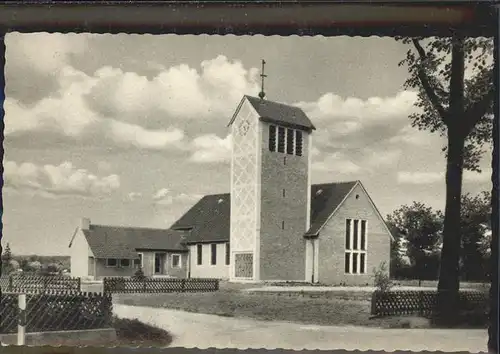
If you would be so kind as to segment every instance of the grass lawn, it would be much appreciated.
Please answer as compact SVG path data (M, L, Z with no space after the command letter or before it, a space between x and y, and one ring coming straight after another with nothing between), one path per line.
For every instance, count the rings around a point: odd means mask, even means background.
M135 319L126 319L115 317L113 320L113 325L116 331L117 339L115 346L140 346L165 347L171 344L173 338L168 331L149 325Z
M231 317L251 318L261 320L284 321L308 324L327 325L354 325L379 327L384 325L385 319L376 319L370 320L370 303L366 301L353 301L331 298L309 298L267 295L253 295L242 293L238 291L220 291L212 293L178 293L156 294L118 294L113 296L115 303L128 305L158 307L181 310L191 312Z
M113 298L114 302L119 304L165 308L197 313L271 321L282 321L306 324L341 326L360 326L386 328L428 328L435 327L427 319L414 316L402 316L375 318L371 317L370 300L344 296L340 297L315 297L283 296L260 294L249 294L233 289L226 289L211 293L177 293L155 294L115 294ZM462 321L457 327L468 328L485 328L485 320L469 317Z

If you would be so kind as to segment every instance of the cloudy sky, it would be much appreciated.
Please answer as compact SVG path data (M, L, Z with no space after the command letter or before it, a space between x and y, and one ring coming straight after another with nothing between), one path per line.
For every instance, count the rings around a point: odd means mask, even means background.
M438 208L444 206L444 157L441 152L444 141L438 136L409 127L408 115L414 111L415 94L402 88L408 71L396 65L408 49L390 38L334 38L199 36L7 34L4 179L4 243L9 242L15 254L66 254L69 240L82 215L100 224L167 227L202 195L229 191L229 165L230 139L226 125L243 94L258 95L260 59L267 60L266 98L302 107L316 126L312 175L313 183L360 179L384 215L403 204L418 200ZM485 174L466 174L465 190L473 193L490 188L488 171L490 159L487 154L483 160Z

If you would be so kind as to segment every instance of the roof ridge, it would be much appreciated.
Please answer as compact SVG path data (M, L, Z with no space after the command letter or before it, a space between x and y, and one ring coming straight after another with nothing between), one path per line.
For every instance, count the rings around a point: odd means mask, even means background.
M126 229L140 230L161 231L173 231L180 232L180 230L171 229L170 227L164 228L158 228L139 226L131 226L117 225L113 225L93 224L92 222L91 227L94 226L105 228Z

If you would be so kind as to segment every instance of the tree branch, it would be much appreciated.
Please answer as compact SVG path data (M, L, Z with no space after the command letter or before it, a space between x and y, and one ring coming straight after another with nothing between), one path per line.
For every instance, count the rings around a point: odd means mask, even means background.
M468 108L465 112L465 126L468 135L474 127L482 117L486 114L492 103L494 99L495 95L495 89L493 85L492 85L486 94L479 100L475 102L471 105Z
M425 92L434 108L438 113L441 118L446 125L448 116L447 112L444 108L440 103L437 95L431 84L427 75L424 70L422 65L419 65L417 70L419 79ZM415 47L419 55L422 63L427 59L427 55L424 49L420 43L417 39L412 39L413 44Z

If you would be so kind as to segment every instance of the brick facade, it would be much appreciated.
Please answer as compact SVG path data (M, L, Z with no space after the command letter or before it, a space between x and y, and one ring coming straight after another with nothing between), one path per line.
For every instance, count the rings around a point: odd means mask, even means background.
M359 183L348 196L344 202L340 205L339 209L327 223L320 232L318 242L319 247L318 268L318 275L320 283L335 285L345 284L350 285L360 285L373 284L373 269L378 267L383 262L389 262L390 258L390 247L391 237L387 230L384 222ZM345 274L345 247L346 219L358 219L367 221L367 236L366 263L365 274ZM359 196L357 200L355 196Z
M307 227L308 181L308 141L307 132L303 132L303 152L301 157L285 153L269 151L269 124L262 123L261 158L261 204L260 237L260 280L288 280L301 281L305 279L305 241L303 237Z

